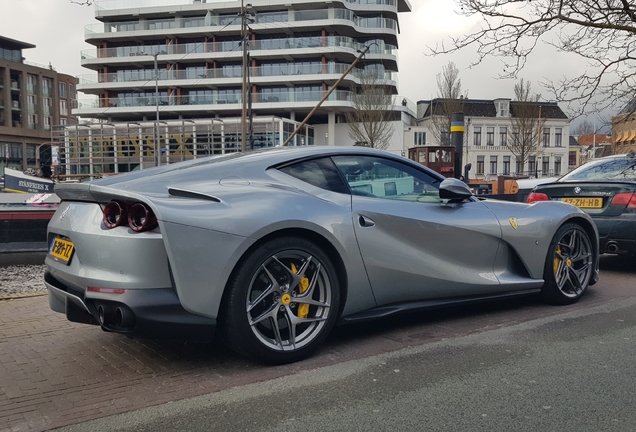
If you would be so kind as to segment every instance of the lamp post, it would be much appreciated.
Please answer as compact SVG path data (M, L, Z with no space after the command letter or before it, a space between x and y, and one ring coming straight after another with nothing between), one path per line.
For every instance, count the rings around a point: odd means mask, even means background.
M155 87L155 106L156 110L155 131L154 142L155 146L156 162L156 166L160 166L160 160L161 156L160 151L161 147L159 143L159 102L158 79L158 51L153 55L154 59Z
M247 90L247 58L246 27L246 21L244 0L241 0L241 26L242 60L242 106L241 129L241 151L246 152L246 124L247 102L246 92Z

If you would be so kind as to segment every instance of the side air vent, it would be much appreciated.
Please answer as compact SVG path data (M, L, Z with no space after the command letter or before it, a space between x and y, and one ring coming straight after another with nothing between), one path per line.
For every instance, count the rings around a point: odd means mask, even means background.
M186 198L199 199L211 201L216 202L221 202L218 198L212 196L197 192L173 188L169 188L168 191L171 196L183 197Z

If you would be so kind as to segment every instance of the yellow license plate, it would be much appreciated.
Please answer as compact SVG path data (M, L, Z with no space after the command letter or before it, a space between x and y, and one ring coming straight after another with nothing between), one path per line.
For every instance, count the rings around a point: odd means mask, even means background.
M71 241L55 237L57 238L53 239L49 249L49 256L55 260L62 263L67 264L69 263L72 257L74 250L74 245Z
M572 204L580 208L602 208L602 204L603 202L602 198L580 197L574 198L562 198L561 201Z

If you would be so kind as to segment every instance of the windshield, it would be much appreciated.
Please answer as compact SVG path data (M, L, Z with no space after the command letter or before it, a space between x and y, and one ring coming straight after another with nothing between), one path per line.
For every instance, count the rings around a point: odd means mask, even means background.
M613 158L590 162L576 169L562 178L561 181L586 180L606 180L611 181L615 180L622 181L620 180L636 181L636 158Z

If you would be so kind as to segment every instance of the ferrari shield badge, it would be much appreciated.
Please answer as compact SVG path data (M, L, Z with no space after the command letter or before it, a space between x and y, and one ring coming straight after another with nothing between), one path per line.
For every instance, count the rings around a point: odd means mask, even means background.
M517 230L518 225L517 220L516 218L512 217L510 217L509 220L510 224L514 230Z

